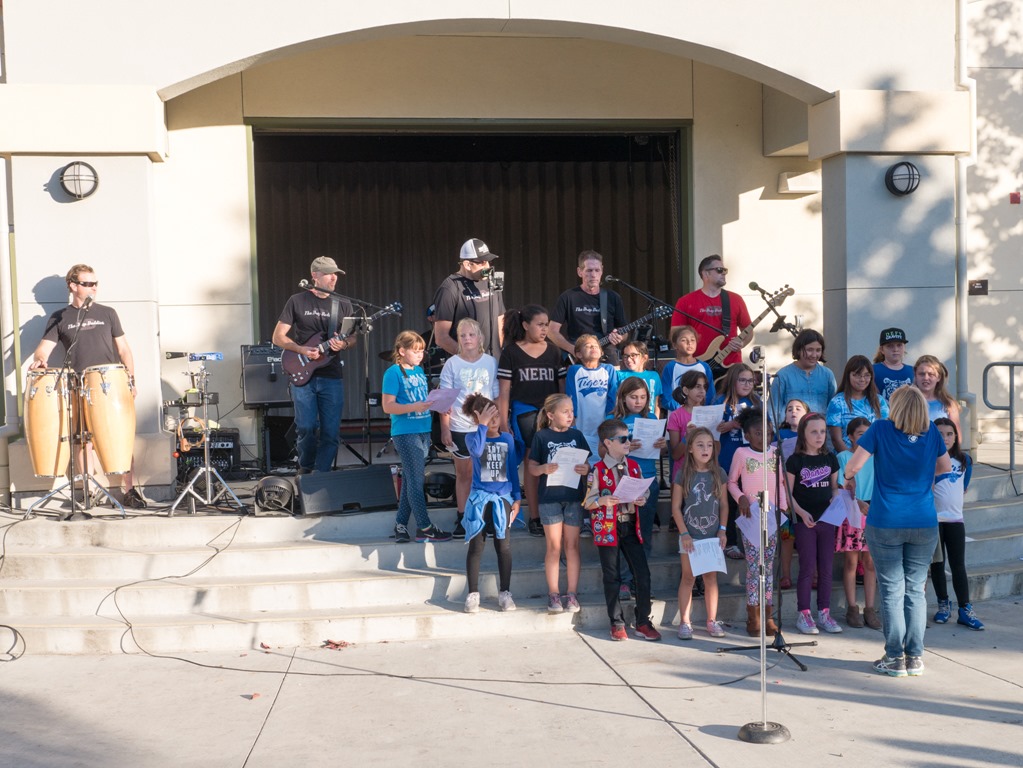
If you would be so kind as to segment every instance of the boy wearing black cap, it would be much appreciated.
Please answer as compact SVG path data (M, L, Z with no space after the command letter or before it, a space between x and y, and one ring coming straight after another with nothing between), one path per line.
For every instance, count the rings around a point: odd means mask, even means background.
M879 339L879 347L874 359L874 378L880 395L886 400L899 388L913 383L914 375L912 366L903 363L907 341L904 329L893 327L882 330Z

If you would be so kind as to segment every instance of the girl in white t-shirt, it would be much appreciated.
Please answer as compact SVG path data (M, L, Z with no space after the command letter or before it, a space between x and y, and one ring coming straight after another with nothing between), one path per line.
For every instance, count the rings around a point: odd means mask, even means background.
M466 435L477 431L477 424L463 414L462 407L469 394L480 394L489 399L496 400L498 395L497 362L493 356L484 353L482 329L479 323L471 318L464 318L457 324L458 354L446 360L440 375L440 388L459 388L460 392L449 413L440 414L441 436L442 443L451 451L456 477L457 520L453 534L454 538L464 538L465 534L461 521L472 484L472 461L466 447Z

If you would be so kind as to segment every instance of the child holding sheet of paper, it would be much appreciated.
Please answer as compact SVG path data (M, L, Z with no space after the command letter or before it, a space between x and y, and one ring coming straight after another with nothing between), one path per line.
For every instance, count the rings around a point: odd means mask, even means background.
M846 623L852 628L860 628L865 625L873 629L881 630L881 623L875 604L877 587L875 569L863 534L873 488L873 456L869 456L860 472L855 491L858 508L864 517L861 526L853 526L847 518L838 529L836 536L836 552L844 552L843 584L847 601ZM849 449L838 453L839 475L844 476L845 466L852 457L860 438L867 430L871 421L864 417L854 417L847 426ZM862 563L864 570L864 609L861 616L857 602L856 589L857 566Z
M680 619L678 634L679 640L691 640L693 636L691 620L692 594L696 578L689 560L697 541L715 538L724 549L728 506L727 477L718 462L718 443L706 427L695 427L689 432L686 455L672 485L672 515L680 532L679 541L682 575L678 592ZM717 638L726 636L720 621L716 620L718 593L716 571L709 571L704 574L705 602L707 614L706 629L711 636Z
M842 492L837 482L838 459L827 447L827 427L823 414L811 412L802 418L799 425L795 450L786 463L788 481L792 489L796 547L799 557L799 573L797 583L797 629L804 634L818 634L818 627L829 633L839 633L843 630L830 615L832 575L837 526L821 520L835 495ZM817 594L818 617L815 622L809 609L815 565L819 576Z
M758 407L746 409L739 414L738 421L748 444L736 450L730 467L728 489L738 506L739 514L747 518L751 516L751 504L765 488L763 468L766 462L768 482L768 496L774 505L784 511L789 507L787 490L776 453L771 445L772 437L770 424L766 436L763 429L763 410ZM750 538L742 532L743 547L747 565L746 585L747 601L747 631L750 636L760 636L759 568L760 538ZM777 626L773 619L773 579L767 578L765 585L765 634L772 637L777 631ZM769 536L764 552L765 574L772 574L777 541L777 529ZM774 514L774 508L768 508L768 514Z

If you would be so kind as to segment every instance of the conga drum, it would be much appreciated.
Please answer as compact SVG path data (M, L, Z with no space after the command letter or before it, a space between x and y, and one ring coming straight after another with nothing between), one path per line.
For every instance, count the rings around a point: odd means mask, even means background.
M69 394L67 373L54 368L35 369L28 372L24 397L24 415L29 452L35 475L42 477L57 477L65 474L70 458L70 431L67 405Z
M85 422L105 474L121 474L130 471L136 424L135 409L127 369L120 363L87 367L82 373L82 404L85 415Z

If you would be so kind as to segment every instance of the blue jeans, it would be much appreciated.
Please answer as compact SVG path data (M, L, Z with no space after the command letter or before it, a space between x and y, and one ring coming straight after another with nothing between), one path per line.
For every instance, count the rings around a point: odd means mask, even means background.
M310 471L326 472L332 470L340 440L339 429L344 400L343 380L327 378L314 375L303 387L291 387L291 394L294 405L299 469Z
M393 444L401 460L402 470L401 493L396 518L398 524L407 525L411 516L415 517L417 528L427 529L432 524L427 511L424 487L425 463L429 448L430 433L392 435Z
M924 591L927 575L938 539L938 525L926 528L878 528L867 523L865 537L875 566L880 596L886 656L897 659L903 655L921 656L924 649L924 636L926 625L926 599Z

